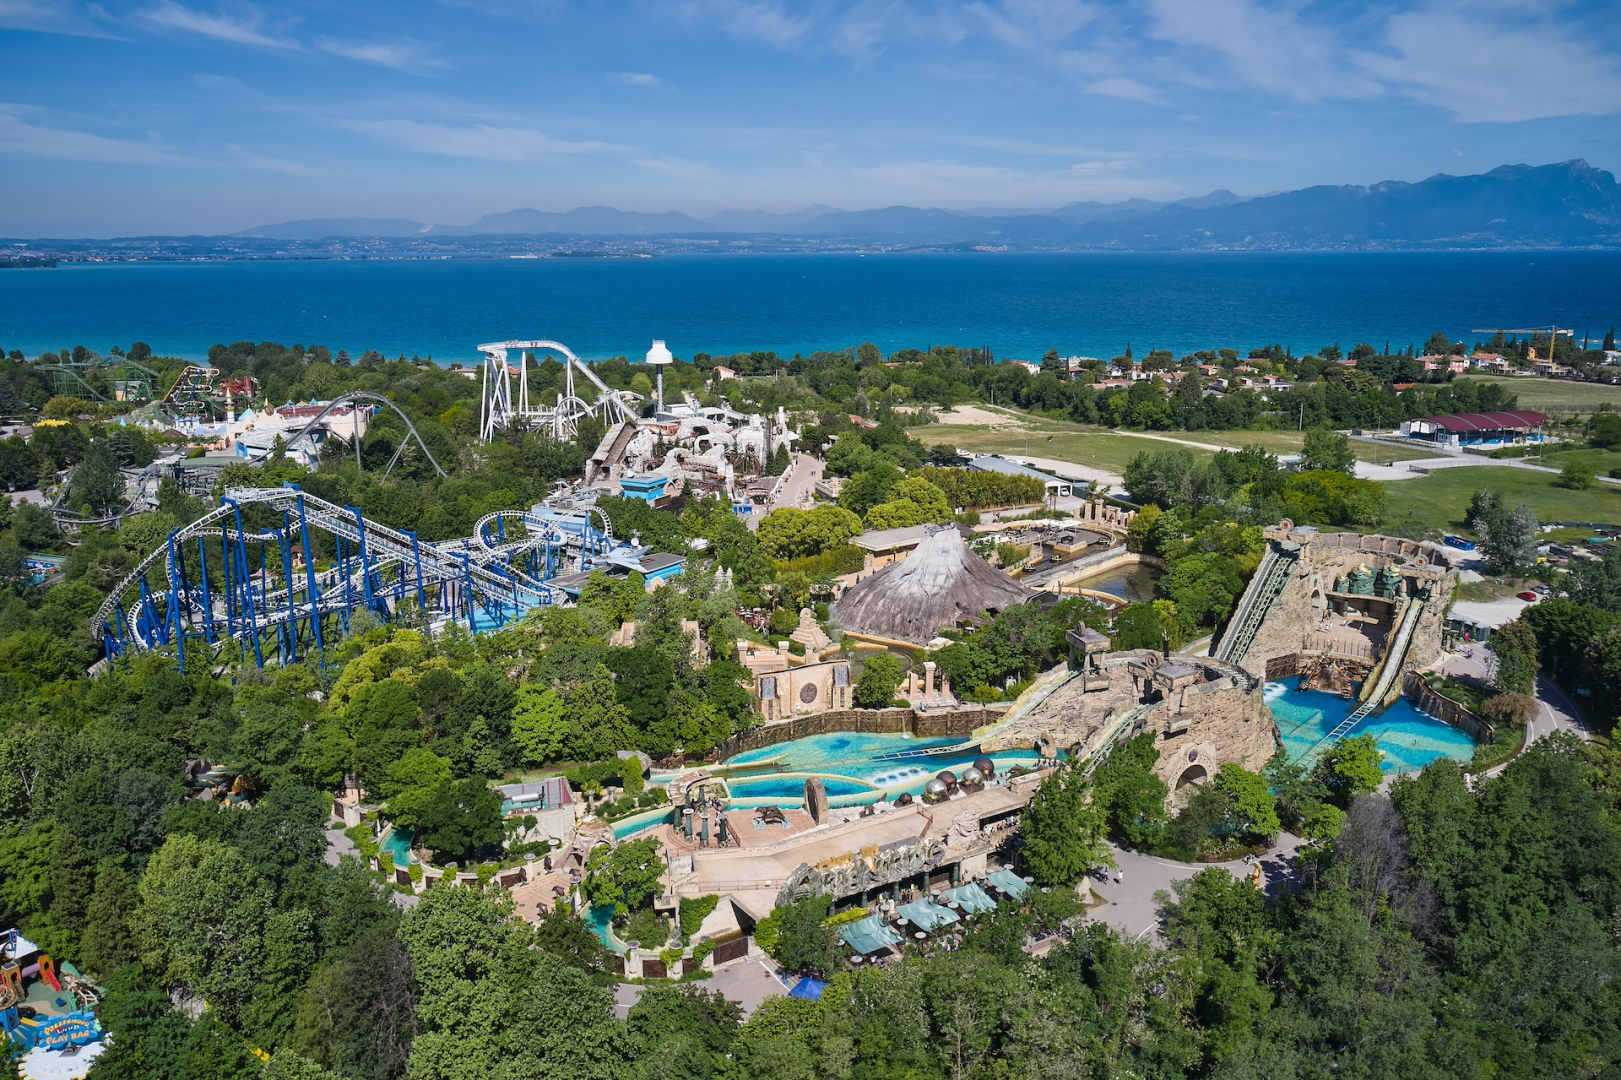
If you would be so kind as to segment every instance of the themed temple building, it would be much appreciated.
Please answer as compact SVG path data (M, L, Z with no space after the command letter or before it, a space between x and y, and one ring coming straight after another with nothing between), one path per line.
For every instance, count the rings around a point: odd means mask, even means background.
M1216 657L1268 680L1304 675L1306 687L1346 693L1357 683L1362 716L1400 697L1406 672L1428 668L1439 656L1446 611L1456 584L1446 547L1402 538L1346 533L1325 533L1285 521L1264 530L1268 549L1213 652Z

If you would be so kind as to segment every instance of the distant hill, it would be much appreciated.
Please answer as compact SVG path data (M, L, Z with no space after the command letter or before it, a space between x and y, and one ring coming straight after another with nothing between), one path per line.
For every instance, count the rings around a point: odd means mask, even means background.
M433 226L433 233L440 235L593 235L646 236L696 232L715 232L715 228L685 214L674 211L659 213L627 212L608 207L596 206L577 208L563 213L545 212L532 209L522 209L487 215L469 226Z
M1126 220L1086 222L1071 239L1080 247L1105 246L1144 250L1165 250L1220 247L1322 249L1461 247L1621 246L1621 192L1613 175L1578 160L1549 166L1503 166L1481 175L1456 177L1440 173L1416 184L1391 181L1369 186L1320 186L1201 209L1170 206L1152 214Z
M297 240L316 240L331 237L379 237L396 238L423 235L433 228L429 225L405 219L381 218L325 218L290 221L272 225L264 225L232 234L237 237Z
M1323 186L1248 197L1224 190L1172 202L1133 199L1114 203L1076 202L1048 211L978 207L963 211L896 206L851 212L818 205L793 212L725 211L701 220L677 211L647 214L594 205L561 212L520 209L485 216L470 225L444 225L389 218L310 219L256 227L233 235L245 243L325 241L329 252L344 238L369 241L365 250L385 255L388 249L499 253L534 249L572 240L638 251L712 250L717 236L728 250L840 250L876 246L926 249L988 247L1030 250L1373 250L1462 248L1621 247L1621 190L1612 174L1577 160L1542 166L1510 165L1472 176L1436 175L1416 183L1388 181L1368 186Z

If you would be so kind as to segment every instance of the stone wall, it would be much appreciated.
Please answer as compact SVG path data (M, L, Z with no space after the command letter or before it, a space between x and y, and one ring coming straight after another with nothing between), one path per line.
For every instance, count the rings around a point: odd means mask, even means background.
M1203 693L1187 695L1180 714L1175 712L1175 702L1166 702L1147 716L1145 730L1155 732L1160 756L1153 769L1173 791L1173 798L1179 786L1212 778L1221 764L1231 762L1258 773L1277 750L1277 741L1272 717L1259 690L1252 692L1236 685ZM1185 723L1186 729L1171 735Z
M1432 690L1424 676L1418 672L1408 671L1404 681L1404 692L1423 712L1463 731L1471 736L1477 744L1488 744L1495 739L1495 730L1493 726L1475 715L1461 704Z
M735 734L717 747L712 756L714 761L724 761L733 755L803 738L837 732L858 732L884 734L911 734L919 738L931 739L969 736L978 727L988 723L1000 715L999 711L981 707L944 712L918 713L912 709L861 710L857 709L833 710L766 725Z
M1376 571L1394 562L1403 572L1411 596L1419 584L1434 579L1431 596L1417 628L1409 655L1409 665L1420 669L1433 663L1439 654L1444 613L1456 582L1444 551L1436 545L1398 538L1350 533L1315 534L1306 530L1274 528L1267 529L1270 543L1303 541L1292 576L1269 610L1242 661L1244 667L1259 676L1266 675L1269 660L1302 651L1315 629L1336 579L1362 563Z

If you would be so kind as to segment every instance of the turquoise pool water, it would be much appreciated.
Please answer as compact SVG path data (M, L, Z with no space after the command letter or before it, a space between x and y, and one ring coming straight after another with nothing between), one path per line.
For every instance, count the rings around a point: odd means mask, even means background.
M959 772L981 755L974 742L957 739L920 739L910 735L843 732L804 738L732 756L721 770L737 805L802 805L805 779L812 774L821 778L834 805L851 805L876 801L882 794L893 798L903 793L920 794L928 779L944 769ZM999 772L1039 761L1037 753L1030 751L1002 751L991 755ZM891 754L928 748L956 746L961 750L907 760L875 760Z
M621 839L655 825L661 824L668 820L672 809L669 804L664 805L626 817L614 823L613 832L616 839Z
M609 904L587 908L585 912L585 921L592 931L606 947L617 952L624 952L624 947L612 933L611 924L615 909L614 905Z
M1365 719L1349 732L1350 736L1373 734L1384 755L1382 767L1387 774L1417 771L1440 756L1466 762L1472 758L1475 744L1467 734L1421 712L1403 697L1382 712ZM1299 760L1351 713L1356 703L1321 691L1300 691L1287 682L1267 683L1264 695L1282 736L1286 757L1291 761Z
M410 830L399 827L394 827L385 836L379 846L381 851L390 853L396 866L403 867L410 863L410 851L412 840L412 834Z

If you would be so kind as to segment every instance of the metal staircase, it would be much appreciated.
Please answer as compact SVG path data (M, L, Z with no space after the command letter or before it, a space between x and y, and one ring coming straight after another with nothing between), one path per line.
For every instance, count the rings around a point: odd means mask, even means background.
M1289 551L1277 546L1270 546L1246 591L1212 655L1217 660L1238 664L1247 653L1270 608L1283 590L1298 561L1298 550Z

